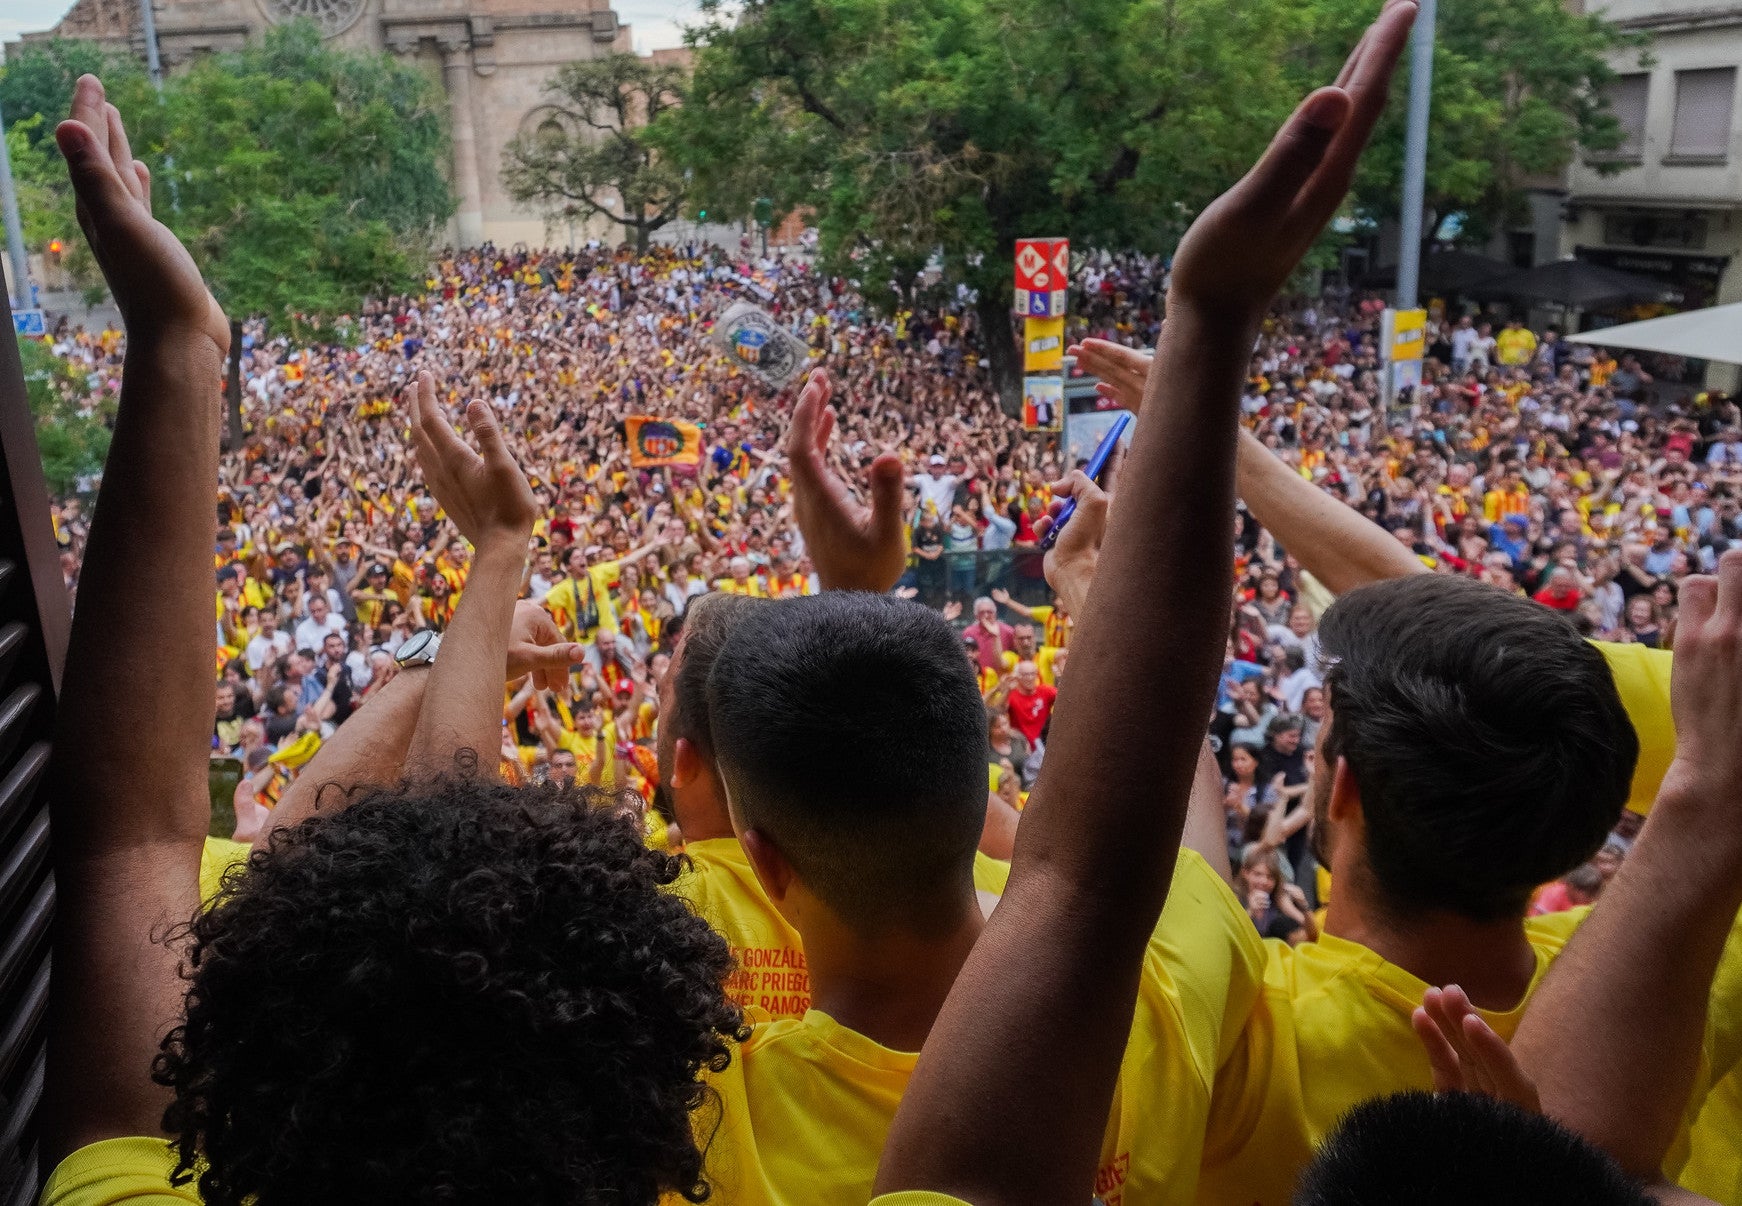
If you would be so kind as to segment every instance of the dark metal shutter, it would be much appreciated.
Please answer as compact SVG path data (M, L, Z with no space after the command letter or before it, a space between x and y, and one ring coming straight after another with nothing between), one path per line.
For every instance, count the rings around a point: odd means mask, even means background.
M46 801L39 792L46 763L71 614L48 511L47 496L9 308L0 335L0 1204L22 1206L35 1200L39 1176L33 1120L42 1089L44 1066L43 1025L48 996L48 932L53 903Z

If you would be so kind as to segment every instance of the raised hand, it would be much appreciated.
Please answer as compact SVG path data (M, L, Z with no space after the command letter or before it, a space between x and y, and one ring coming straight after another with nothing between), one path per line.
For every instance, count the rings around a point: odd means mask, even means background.
M1412 0L1387 0L1387 6L1353 50L1334 84L1307 95L1275 137L1261 160L1237 183L1202 212L1181 241L1173 265L1168 309L1182 303L1207 317L1254 324L1342 202L1352 180L1358 160L1385 105L1391 77L1418 10Z
M210 339L222 355L228 351L231 325L207 288L191 256L169 229L152 216L149 169L134 158L119 111L108 102L100 80L85 74L76 84L70 116L54 132L76 194L76 216L123 316L130 342L146 339L166 330L191 329Z
M906 565L907 547L901 516L905 475L899 459L887 453L876 458L870 469L871 507L860 504L828 465L827 450L837 415L830 404L833 386L826 369L813 370L795 406L786 449L793 481L793 512L824 589L889 590L900 577Z
M1536 1114L1542 1111L1537 1089L1508 1046L1479 1016L1461 988L1454 986L1427 989L1422 1005L1412 1014L1412 1025L1429 1056L1436 1092L1472 1092L1507 1101Z
M1067 499L1076 499L1075 511L1054 545L1045 555L1043 564L1046 578L1070 615L1082 614L1098 561L1111 497L1078 469L1048 486L1054 499L1049 513L1035 523L1036 536L1044 538Z
M1736 801L1742 786L1742 745L1737 736L1737 717L1742 715L1742 551L1730 550L1720 557L1716 574L1686 577L1681 587L1674 640L1675 661L1671 689L1671 710L1676 732L1676 755L1665 781L1665 790L1682 790L1700 799ZM1737 822L1737 810L1730 812L1727 824L1715 827L1718 833L1735 837L1742 829Z
M536 604L526 601L516 603L507 657L506 676L510 681L531 674L536 691L552 691L566 698L569 690L569 673L571 666L583 660L586 646L566 640L547 611Z
M526 478L507 450L499 427L488 403L474 399L466 409L467 424L479 448L474 452L451 427L436 396L434 379L427 371L418 373L406 391L416 456L431 494L455 524L463 536L479 549L491 540L507 540L518 550L523 550L537 514L537 504Z
M1112 400L1122 407L1136 413L1140 411L1149 367L1154 357L1150 352L1100 339L1091 338L1067 348L1066 354L1076 357L1078 369L1097 378L1096 389L1098 396Z

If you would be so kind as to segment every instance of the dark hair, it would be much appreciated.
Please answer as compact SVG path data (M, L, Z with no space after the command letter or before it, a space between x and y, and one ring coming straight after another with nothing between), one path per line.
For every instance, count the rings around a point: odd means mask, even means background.
M1480 921L1521 915L1531 891L1585 861L1602 845L1628 798L1639 745L1605 659L1560 613L1467 578L1422 574L1367 586L1345 594L1326 612L1320 629L1331 718L1318 743L1327 768L1345 757L1361 793L1368 861L1384 902L1401 913L1441 908Z
M983 827L987 794L985 709L974 676L948 623L919 604L863 592L827 592L821 595L764 602L743 611L720 652L709 679L709 711L715 754L737 821L770 837L808 888L859 932L925 931L946 919L938 904L970 883L973 854Z
M1303 1174L1293 1198L1294 1206L1363 1206L1378 1202L1403 1202L1424 1206L1650 1206L1654 1202L1607 1154L1550 1119L1507 1102L1478 1094L1414 1092L1368 1100L1350 1111L1327 1138Z
M727 1067L730 1041L744 1037L742 1015L721 989L732 962L725 942L669 888L685 861L647 848L637 827L611 813L611 796L595 790L443 780L366 791L346 807L278 832L185 928L190 969L185 1018L165 1039L153 1075L175 1092L164 1126L177 1139L179 1177L197 1182L207 1206L403 1201L651 1204L668 1191L698 1202L708 1197L694 1111L717 1101L697 1075Z
M715 591L691 600L683 616L681 655L674 669L671 715L661 718L663 724L669 725L673 739L687 739L709 760L714 756L708 700L709 675L728 637L747 610L764 601Z

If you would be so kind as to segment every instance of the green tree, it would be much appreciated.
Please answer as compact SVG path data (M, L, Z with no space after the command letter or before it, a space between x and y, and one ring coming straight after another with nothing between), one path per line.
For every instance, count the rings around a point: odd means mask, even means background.
M153 169L154 209L189 247L232 321L229 439L233 447L242 440L239 372L242 320L254 316L303 336L324 334L367 295L416 289L454 203L443 172L450 153L440 89L424 73L390 56L328 48L311 22L270 29L261 42L235 53L199 59L188 71L170 76L160 97L135 69L120 68L110 95L127 117L135 154ZM57 152L36 125L18 136L29 195L25 222L42 236L68 238L72 199ZM47 124L58 121L76 75L93 64L78 43L50 43L60 50L24 75L35 104L56 107Z
M515 137L504 151L503 182L514 199L539 206L551 222L599 217L621 224L634 238L638 251L646 251L651 234L678 216L684 194L684 179L646 134L646 126L683 101L686 84L683 72L673 66L657 65L631 54L620 53L564 65L545 86L551 107L536 128Z
M1605 88L1616 76L1609 57L1641 42L1598 14L1578 12L1560 0L1458 0L1438 8L1428 146L1426 204L1437 226L1456 213L1469 240L1477 241L1521 218L1529 181L1557 175L1580 149L1600 152L1618 147L1622 131L1605 103ZM1377 220L1396 216L1401 192L1406 85L1401 81L1362 165L1354 191L1356 209ZM1297 83L1316 79L1372 16L1366 0L1310 0L1311 52L1300 59Z
M131 96L134 85L144 84L145 75L138 61L128 56L111 53L95 43L74 39L59 38L15 44L0 71L0 107L9 125L40 114L44 123L32 128L29 138L32 145L45 144L52 150L53 126L68 114L75 83L81 75L89 73L101 77L113 96Z
M1016 238L1067 234L1078 244L1170 249L1196 212L1244 170L1297 97L1291 81L1274 65L1294 60L1306 24L1289 0L1078 0L1065 9L1044 0L750 0L728 12L718 0L706 0L689 101L657 122L654 135L692 175L691 196L727 218L747 216L757 196L771 196L778 211L813 210L825 263L866 283L907 279L935 253L941 258L945 283L972 286L993 374L1007 408L1018 405L1020 371L1009 313Z
M64 38L23 44L0 69L0 114L4 115L26 246L32 253L45 254L54 240L62 242L61 266L88 301L95 302L105 294L100 271L78 231L72 193L52 134L56 125L68 114L74 84L82 73L100 74L116 103L135 110L149 95L149 83L136 61L109 53L92 43Z
M19 341L29 407L34 421L46 482L54 494L63 496L74 492L80 479L99 472L108 451L113 406L91 398L85 379L72 365L56 357L44 342L32 339Z

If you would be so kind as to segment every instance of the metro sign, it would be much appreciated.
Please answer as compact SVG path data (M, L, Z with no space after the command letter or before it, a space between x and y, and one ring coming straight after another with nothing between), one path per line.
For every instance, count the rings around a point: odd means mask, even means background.
M1014 309L1029 316L1063 316L1062 297L1068 286L1069 262L1069 243L1067 239L1052 238L1048 239L1022 239L1017 241L1015 255L1015 286L1018 302ZM1055 299L1060 299L1057 310L1053 309Z

